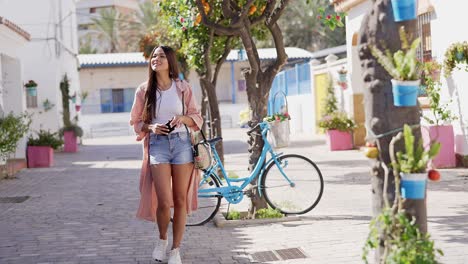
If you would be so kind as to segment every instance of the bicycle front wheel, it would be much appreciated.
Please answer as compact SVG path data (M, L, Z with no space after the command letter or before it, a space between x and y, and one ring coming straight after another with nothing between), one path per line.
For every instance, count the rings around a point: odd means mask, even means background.
M284 214L303 214L308 212L314 208L320 200L323 192L324 185L321 173L317 166L310 160L304 156L293 154L289 154L278 157L278 165L274 162L269 164L261 181L262 194L264 195L267 202L273 209L277 209Z
M215 188L220 187L220 183L218 182L217 178L211 175L205 179L202 178L199 184L198 197L198 209L187 216L187 226L199 226L204 224L211 220L215 215L219 209L221 202L221 196L216 192L203 192L203 190L207 190Z

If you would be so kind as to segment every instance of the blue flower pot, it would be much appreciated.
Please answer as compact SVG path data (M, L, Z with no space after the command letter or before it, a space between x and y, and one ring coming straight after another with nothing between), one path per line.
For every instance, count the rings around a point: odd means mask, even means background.
M342 82L346 82L347 80L347 74L340 73L339 76L339 81Z
M394 103L395 106L416 106L417 102L417 98L419 90L420 80L414 81L400 81L392 79L392 87Z
M409 199L424 199L425 197L427 177L427 173L413 173L411 174L401 173L401 194L402 198Z
M35 86L31 87L27 87L26 90L29 96L37 96L37 87L33 87Z
M394 20L398 22L401 21L411 20L416 19L417 15L417 1L415 0L391 0L392 4L394 17Z

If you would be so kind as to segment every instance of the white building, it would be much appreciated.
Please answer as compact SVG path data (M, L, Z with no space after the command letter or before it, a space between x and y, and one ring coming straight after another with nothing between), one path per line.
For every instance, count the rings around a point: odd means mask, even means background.
M435 60L442 64L444 59L444 54L448 47L453 43L466 41L468 38L468 28L464 26L462 21L466 14L462 4L458 1L430 0L418 0L418 27L420 36L423 40L420 56L426 60L430 59ZM361 69L358 51L358 47L359 31L364 17L368 11L372 6L372 0L334 0L335 8L338 11L342 11L347 12L346 21L347 54L348 62L348 76L351 81L351 91L356 94L363 93L364 84L361 74ZM452 100L451 109L458 115L458 120L452 122L454 129L456 145L455 150L457 154L465 156L468 155L468 104L465 99L468 98L468 73L463 70L455 70L448 79L441 77L442 84L441 101L446 102ZM421 98L420 102L424 102L424 98Z
M17 45L14 49L23 66L22 83L33 80L38 84L37 95L28 98L26 107L29 112L34 114L32 126L33 131L41 128L56 131L63 125L62 118L62 97L59 85L66 73L70 81L70 96L79 91L79 85L77 53L77 28L75 12L75 0L44 0L40 1L18 0L1 0L0 9L3 17L16 23L31 35L31 41L23 46ZM54 106L47 111L43 104L47 100ZM72 118L76 115L75 108L71 102L70 112Z
M23 86L23 63L20 58L20 51L30 40L30 34L14 23L0 16L0 118L10 113L17 115L25 111L26 109L26 99L25 90ZM25 157L26 141L24 137L18 144L14 157L23 161L25 168Z

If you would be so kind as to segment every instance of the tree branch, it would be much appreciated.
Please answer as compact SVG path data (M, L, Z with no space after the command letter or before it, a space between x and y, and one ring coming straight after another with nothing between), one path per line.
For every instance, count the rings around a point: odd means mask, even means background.
M231 50L231 42L233 38L234 37L228 36L225 43L225 47L223 55L219 59L216 64L214 75L212 81L213 85L216 87L217 78L222 65L225 61Z
M235 13L231 10L231 0L223 0L222 7L223 16L226 18L229 18L234 17Z
M251 25L250 26L250 22L248 18L244 19L244 23L246 23L246 25L241 29L240 34L243 45L246 51L247 56L251 67L251 71L253 71L257 74L260 70L260 61L257 49L254 42L250 31Z
M204 44L204 58L206 71L205 72L205 77L207 80L211 80L212 78L212 72L210 55L211 51L211 48L213 44L214 34L215 29L210 29L210 33L208 42Z
M275 24L271 24L267 25L267 27L270 31L274 41L277 55L277 57L274 63L268 67L266 71L267 71L271 74L272 72L275 75L279 72L282 67L287 61L288 56L287 55L285 50L283 38L282 33L277 23L273 23Z
M290 0L282 0L281 2L280 0L280 5L276 8L272 14L272 15L267 18L266 23L267 25L271 24L275 24L281 16L283 14L284 10L288 4L289 4Z
M251 23L252 25L256 25L261 22L268 18L273 11L276 4L276 0L273 0L268 2L263 13L258 17L251 19Z
M196 4L199 11L202 17L202 23L206 26L212 29L214 29L217 34L228 36L233 36L237 35L236 33L242 28L242 24L238 22L230 25L228 27L220 25L217 23L212 22L207 15L204 10L204 7L201 1L202 0L196 0ZM230 18L234 20L234 16Z

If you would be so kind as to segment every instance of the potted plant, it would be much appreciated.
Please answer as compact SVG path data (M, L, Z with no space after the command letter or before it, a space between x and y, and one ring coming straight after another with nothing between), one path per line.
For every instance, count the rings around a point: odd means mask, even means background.
M337 82L340 87L344 90L347 88L347 70L343 67L339 70L338 71L338 82Z
M24 85L25 87L28 94L28 95L33 96L37 96L37 84L34 80L30 80L25 84Z
M31 117L26 113L22 113L18 115L14 115L12 112L4 117L0 117L0 179L3 176L8 176L10 173L13 174L11 170L7 166L7 162L11 154L15 152L17 148L18 143L28 131L31 123ZM2 169L5 168L6 170Z
M393 0L391 1L393 10L394 17L394 21L398 22L403 21L416 19L417 13L417 0Z
M392 77L392 88L394 103L395 106L415 106L417 103L417 98L420 82L420 66L415 54L420 43L420 38L415 39L410 47L403 27L400 28L401 49L392 54L389 50L385 50L385 54L375 46L371 45L370 48L372 54L383 67Z
M66 126L60 129L59 132L60 137L64 139L64 152L77 152L78 148L78 142L77 137L82 137L83 135L83 131L81 127L76 124L73 124L73 123L68 126Z
M396 153L396 161L392 164L395 170L400 171L401 181L401 194L403 198L410 199L424 199L425 195L426 181L428 177L426 170L428 166L428 162L435 156L436 156L440 149L440 143L436 142L430 145L428 149L425 150L423 146L422 139L419 140L415 147L415 138L410 127L405 124L403 130L403 134L405 150L404 153L400 151Z
M327 134L327 143L331 151L338 150L346 150L353 149L352 131L356 126L354 121L348 117L346 113L337 111L333 113L326 115L319 121L319 127L325 129Z
M456 162L454 146L455 142L453 126L449 123L457 118L447 107L450 102L443 104L441 102L441 83L434 74L434 71L440 70L440 65L435 62L424 63L424 81L426 88L426 93L429 100L429 105L430 115L423 115L423 118L428 122L429 126L422 126L421 130L424 146L428 147L431 142L436 141L442 144L439 154L432 159L433 165L440 168L443 167L452 167L456 166Z
M28 168L41 167L49 167L53 165L53 150L59 148L63 143L63 141L59 139L57 133L51 133L50 131L42 130L42 129L37 132L37 138L32 137L32 136L28 138L27 156L28 164Z
M445 76L449 76L453 70L456 66L459 70L460 68L459 64L465 64L465 71L468 71L468 41L463 41L465 42L460 42L452 44L446 51L445 53L444 66L444 72Z

